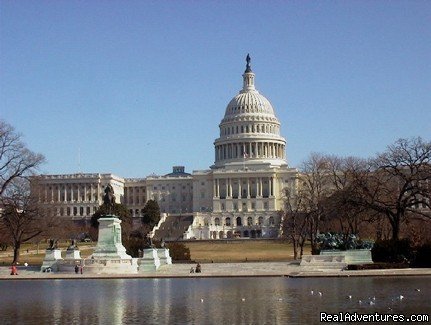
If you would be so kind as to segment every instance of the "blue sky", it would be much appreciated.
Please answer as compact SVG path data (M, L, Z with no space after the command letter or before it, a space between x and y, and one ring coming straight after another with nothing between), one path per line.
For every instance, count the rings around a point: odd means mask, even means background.
M0 5L0 117L15 127L31 150L44 154L48 162L41 168L42 173L109 172L125 177L144 177L152 173L163 174L170 172L173 165L186 165L186 171L208 168L214 161L213 141L218 137L218 125L230 100L241 88L246 54L250 53L258 90L270 100L282 125L282 134L287 140L288 163L296 167L312 152L369 157L401 137L421 136L431 140L431 1L13 1L1 0Z

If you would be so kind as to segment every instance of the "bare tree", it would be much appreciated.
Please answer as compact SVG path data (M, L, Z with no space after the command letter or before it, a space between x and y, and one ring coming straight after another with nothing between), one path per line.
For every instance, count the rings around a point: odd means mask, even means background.
M29 178L44 161L44 156L31 152L21 140L21 135L15 132L14 128L6 122L0 120L0 228L11 241L14 247L14 263L18 261L21 244L39 235L42 231L41 227L45 224L41 218L35 201L30 194Z
M328 160L326 156L313 152L307 160L302 163L298 187L298 192L301 197L301 203L303 210L308 216L308 223L310 240L313 254L317 249L317 244L316 240L319 233L322 219L324 215L324 199L328 197L333 191L333 187L331 183L331 175L329 169Z
M292 243L295 260L302 257L305 242L308 238L308 231L310 219L310 214L307 213L302 200L304 196L300 193L296 193L288 188L284 188L284 201L285 203L283 221L282 228L283 226L283 235Z
M14 179L26 177L34 172L45 160L41 154L37 154L30 151L21 140L21 135L15 132L14 128L0 119L0 198L7 188Z
M20 249L22 244L36 237L52 226L53 219L42 215L36 200L30 193L30 189L29 180L22 178L15 178L8 186L1 197L1 202L3 209L0 215L0 230L11 238L14 250L13 263L19 262Z
M358 191L354 199L354 203L373 210L387 218L392 228L392 239L399 240L400 228L403 223L417 217L430 218L431 176L431 142L423 141L420 137L410 139L400 139L388 147L386 151L370 161L365 177L360 174L356 175L355 187Z
M338 224L337 227L344 235L346 240L350 234L358 235L360 225L366 222L371 222L375 221L377 217L375 213L370 213L368 208L353 203L351 198L356 195L356 190L354 184L355 176L358 177L363 174L366 169L367 164L365 160L355 157L347 157L327 156L328 169L331 176L331 185L333 192L323 201L326 221L334 221Z

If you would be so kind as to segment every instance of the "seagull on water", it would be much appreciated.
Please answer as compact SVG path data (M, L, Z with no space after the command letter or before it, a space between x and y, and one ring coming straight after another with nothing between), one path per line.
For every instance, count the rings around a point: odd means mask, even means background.
M319 291L318 293L320 297L322 296L322 292Z
M310 295L314 295L314 291L312 289L310 293L312 294Z
M415 291L419 292L422 291L418 288L416 288Z
M204 299L202 298L200 300L202 304L204 301Z
M401 295L399 297L400 300L404 299L404 297L405 296Z
M348 295L347 297L348 299L352 299L352 295Z

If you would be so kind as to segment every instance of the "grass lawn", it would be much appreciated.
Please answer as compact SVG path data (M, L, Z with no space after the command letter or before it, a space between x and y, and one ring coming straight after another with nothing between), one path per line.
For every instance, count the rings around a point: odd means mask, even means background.
M42 265L43 260L45 256L45 250L48 246L47 243L41 243L38 245L36 244L26 243L21 246L20 253L20 264L28 263L30 265ZM3 265L7 266L11 265L13 258L13 250L11 246L5 251L0 251L0 265L3 266ZM78 246L81 252L81 257L85 258L89 256L93 253L93 248L96 243L78 243ZM62 257L64 258L66 254L66 250L70 243L60 242L59 247L62 251Z
M228 241L197 241L185 242L185 244L190 250L192 260L202 262L223 262L268 261L286 261L293 260L293 252L292 245L283 240L232 240ZM24 244L21 249L20 260L21 264L27 263L30 265L41 265L44 257L47 244L41 243L39 247L35 244ZM96 243L77 243L81 253L81 257L85 258L91 255L94 247ZM0 265L11 265L13 253L12 247L5 252L0 252ZM65 256L65 251L69 243L60 243L63 259ZM309 245L304 248L304 254L310 254L310 247Z
M195 261L204 262L234 262L257 261L284 261L293 260L293 252L292 245L285 241L277 240L237 240L235 241L227 241L219 242L215 241L205 242L185 242L186 246L190 249L191 259ZM310 254L310 247L306 245L304 254Z

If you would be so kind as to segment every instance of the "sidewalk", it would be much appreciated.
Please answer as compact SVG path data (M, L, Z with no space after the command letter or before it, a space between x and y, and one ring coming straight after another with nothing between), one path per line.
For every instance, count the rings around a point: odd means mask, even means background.
M368 270L343 271L335 270L305 270L296 263L286 262L268 262L254 263L250 262L248 263L207 263L201 264L202 268L202 273L190 273L190 269L195 264L180 264L164 265L154 272L149 272L133 274L95 274L85 273L85 266L84 269L84 274L66 273L43 273L38 270L40 268L19 266L18 271L18 276L10 276L10 267L0 267L0 280L30 280L53 279L70 279L123 278L175 278L226 277L315 277L346 277L369 276L431 276L431 268L423 269L402 269Z

